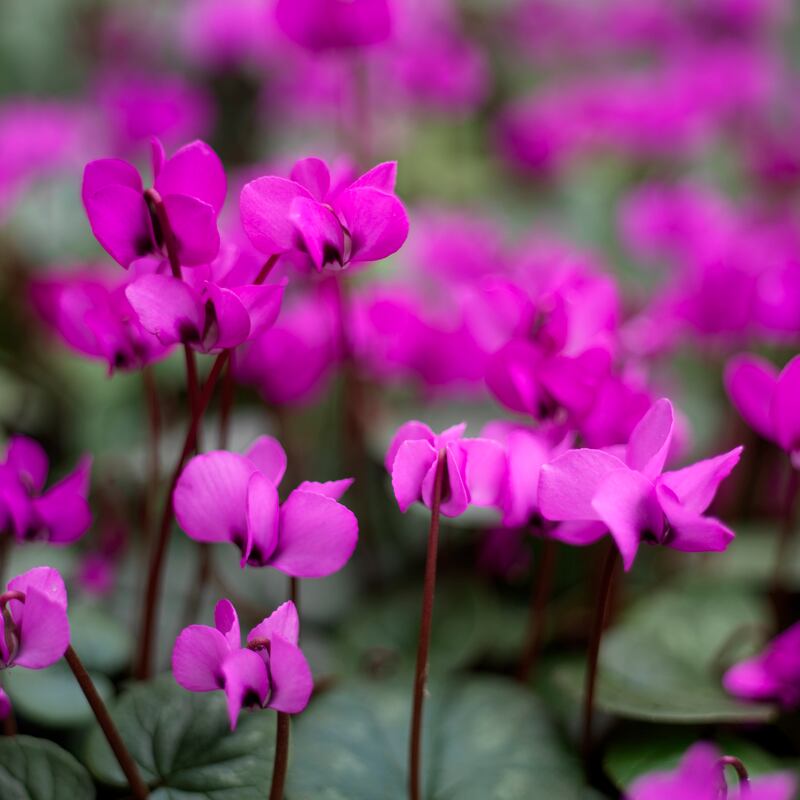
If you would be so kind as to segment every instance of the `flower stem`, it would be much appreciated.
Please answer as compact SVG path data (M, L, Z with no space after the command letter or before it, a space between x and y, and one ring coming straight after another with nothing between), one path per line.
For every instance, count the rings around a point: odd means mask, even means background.
M142 376L147 410L149 439L148 448L148 479L145 491L144 514L144 529L149 536L151 531L152 517L160 480L160 451L161 419L160 406L157 386L152 368L146 365L142 371Z
M73 673L91 708L128 782L136 800L145 800L149 795L149 790L141 776L137 766L126 747L102 699L98 693L89 675L74 649L69 645L65 653L65 659Z
M582 733L582 752L585 766L588 772L589 757L591 753L592 739L592 726L594 711L594 700L599 656L602 637L605 625L615 570L619 559L616 547L612 543L607 551L603 565L593 626L590 639L587 657L587 666L584 697Z
M234 404L236 387L233 375L233 363L232 358L229 358L223 375L222 382L220 408L218 448L223 450L227 449L229 440L231 412Z
M284 787L288 763L290 728L290 719L289 714L277 711L277 721L275 749L271 787L269 796L269 800L283 800L284 794Z
M739 782L739 798L745 798L750 797L750 791L751 787L748 770L740 759L734 756L725 755L720 758L719 762L722 772L722 796L723 800L727 797L727 784L725 780L724 771L725 767L729 766L733 767L737 774Z
M779 616L781 616L786 604L786 566L790 559L790 551L795 525L795 513L797 496L800 485L800 472L790 463L790 472L787 481L782 514L782 519L776 551L776 557L773 569L771 594L774 599Z
M289 593L291 602L295 605L299 616L300 606L299 608L300 600L300 596L299 579L295 577L290 577L289 582Z
M409 763L409 800L421 800L420 774L423 705L428 671L428 659L431 635L436 576L441 504L446 466L446 452L441 448L437 459L425 571L421 620L416 663L410 736Z
M533 674L541 647L546 626L546 610L551 591L555 568L557 552L557 545L555 540L546 537L543 542L540 559L533 582L526 637L517 675L519 681L524 683L528 682Z

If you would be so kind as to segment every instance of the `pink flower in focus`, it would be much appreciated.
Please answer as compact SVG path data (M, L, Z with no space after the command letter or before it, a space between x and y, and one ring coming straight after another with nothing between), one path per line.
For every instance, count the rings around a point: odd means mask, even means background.
M299 646L299 619L293 602L284 603L248 633L246 645L242 647L238 615L230 600L221 599L215 607L215 626L192 625L184 629L175 642L172 657L172 669L176 682L189 691L197 692L224 691L232 730L236 729L239 713L243 707L271 708L283 713L296 714L306 707L313 688L311 670Z
M352 478L325 483L303 482L280 505L277 488L286 469L286 455L278 440L264 435L253 443L244 456L226 451L213 451L195 457L187 463L172 495L177 522L192 539L203 542L232 542L242 551L241 566L270 566L293 577L314 578L330 575L343 567L354 551L358 535L358 523L353 513L337 501L352 484Z

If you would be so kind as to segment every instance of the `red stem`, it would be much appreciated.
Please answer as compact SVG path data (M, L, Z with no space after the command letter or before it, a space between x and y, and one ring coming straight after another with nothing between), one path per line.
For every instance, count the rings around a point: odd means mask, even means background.
M440 449L437 459L425 571L421 620L416 663L410 736L409 761L409 800L421 800L420 776L423 705L428 672L428 664L435 591L441 504L446 466L446 450Z
M785 609L786 601L786 567L790 557L790 547L792 542L795 523L795 510L798 491L800 487L800 473L790 462L789 466L790 472L787 481L782 513L782 519L780 528L772 577L772 595L775 600L779 617Z
M725 779L724 770L727 765L733 767L737 774L739 782L739 797L742 798L750 797L750 791L751 787L748 770L740 759L734 756L725 755L720 758L719 763L722 773L722 799L727 798L727 783Z
M277 712L277 721L275 749L271 787L269 796L269 800L283 800L285 783L288 761L290 730L290 718L287 713Z

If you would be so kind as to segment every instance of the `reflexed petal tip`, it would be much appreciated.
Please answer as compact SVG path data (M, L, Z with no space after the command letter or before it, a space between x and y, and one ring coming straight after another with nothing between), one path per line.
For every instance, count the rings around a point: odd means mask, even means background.
M250 631L247 638L248 642L260 639L270 641L273 635L277 633L292 645L297 645L299 638L299 616L295 604L291 601L286 601L281 605L268 617Z
M271 682L271 691L268 707L287 713L293 714L301 712L307 705L313 689L313 677L307 661L301 650L278 633L273 633L271 640L269 669Z
M254 651L246 649L239 649L231 652L224 659L220 669L226 697L231 729L235 730L240 712L243 706L257 705L263 707L270 689L270 681L264 659Z
M202 692L213 691L222 687L222 665L224 660L231 651L231 646L223 633L216 629L203 625L193 625L184 629L177 638L172 652L172 669L176 682L189 691Z

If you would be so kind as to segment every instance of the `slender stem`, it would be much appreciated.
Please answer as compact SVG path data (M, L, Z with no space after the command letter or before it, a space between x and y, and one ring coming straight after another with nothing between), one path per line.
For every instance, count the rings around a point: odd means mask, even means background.
M17 725L13 709L10 709L7 716L3 719L3 736L15 736L17 733Z
M142 372L145 400L147 410L149 439L148 446L148 478L145 492L144 513L144 530L150 535L153 513L160 481L160 454L161 416L157 385L152 367L146 365Z
M409 765L409 800L421 800L420 776L422 723L423 706L428 670L428 661L435 590L441 503L446 469L446 453L443 447L439 452L436 467L426 561L420 629L416 663L410 736Z
M65 654L65 658L88 702L121 768L127 779L136 800L145 800L149 795L149 791L139 772L138 768L126 747L101 697L98 693L87 671L72 646L68 646Z
M772 578L772 594L778 600L785 595L786 587L786 566L789 558L795 523L795 510L797 497L800 486L800 472L790 463L789 467L790 471L787 481L782 513L782 517Z
M289 582L289 594L291 602L294 604L299 614L300 608L300 594L299 579L295 577L290 577Z
M739 782L739 797L742 798L750 797L750 791L751 787L748 770L740 759L734 756L725 755L720 758L719 762L722 772L722 797L727 798L727 782L725 781L724 770L726 766L731 766L736 771Z
M592 726L594 711L594 700L599 656L602 637L605 625L615 570L619 559L616 547L611 543L605 555L595 612L595 616L588 649L583 711L582 742L582 751L585 765L588 770L588 764L592 742Z
M275 749L271 787L269 796L269 800L283 800L284 794L284 787L288 763L290 728L290 719L289 714L277 711L277 721Z
M556 541L550 538L544 538L540 559L533 582L526 637L517 675L519 682L528 682L533 674L541 647L546 627L546 610L552 587L557 553L557 546Z
M6 581L4 580L7 563L11 549L12 543L12 538L10 533L6 532L4 533L0 533L0 585L5 585Z
M218 447L223 450L227 448L229 437L231 412L234 404L235 396L235 382L233 378L233 366L232 359L229 358L223 375L221 393Z

